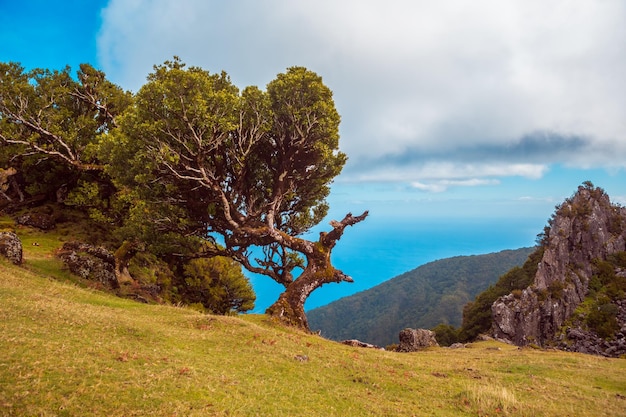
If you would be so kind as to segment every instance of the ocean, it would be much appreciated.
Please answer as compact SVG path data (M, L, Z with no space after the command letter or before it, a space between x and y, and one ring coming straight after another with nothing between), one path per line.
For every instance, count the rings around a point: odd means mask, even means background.
M528 217L524 218L448 218L412 219L367 219L363 222L346 229L343 236L334 249L331 258L334 266L353 278L355 283L327 284L313 292L307 301L304 309L309 310L329 303L340 298L368 289L394 277L432 261L455 256L484 254L509 249L534 246L537 234L541 232L547 221L547 217ZM248 274L257 295L254 313L261 313L277 299L283 288L267 277Z

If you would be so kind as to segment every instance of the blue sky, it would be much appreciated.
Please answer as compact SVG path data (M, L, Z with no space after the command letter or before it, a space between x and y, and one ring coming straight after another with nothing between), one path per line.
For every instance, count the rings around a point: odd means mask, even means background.
M616 203L626 204L626 4L623 0L515 1L344 0L340 1L220 0L0 0L0 61L19 61L26 67L61 68L87 62L105 71L110 79L127 90L137 91L154 65L178 55L187 63L215 72L225 70L238 86L265 85L288 66L301 65L319 73L332 91L341 117L341 147L350 160L332 188L331 217L342 218L347 211L372 213L366 222L347 231L336 250L335 263L358 282L324 289L307 308L368 287L431 259L532 245L557 204L572 194L584 180L604 188ZM276 298L276 289L255 278L260 310ZM464 238L456 240L447 229L454 226Z

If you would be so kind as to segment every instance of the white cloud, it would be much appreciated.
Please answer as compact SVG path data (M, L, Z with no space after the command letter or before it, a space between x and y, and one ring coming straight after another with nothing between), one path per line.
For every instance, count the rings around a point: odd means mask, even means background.
M423 164L415 164L407 166L401 166L387 165L375 166L368 170L352 172L344 177L344 181L353 182L400 182L418 184L428 181L432 183L455 185L479 185L492 184L495 179L499 177L519 176L529 179L539 179L548 171L547 165L535 164L482 163L478 162L469 164L446 162L428 162Z
M446 191L451 187L456 187L460 186L465 187L470 187L490 185L496 185L500 184L500 181L493 179L477 179L460 180L439 180L429 183L418 182L418 181L411 183L411 186L419 190L438 193Z
M264 85L290 65L303 65L319 73L334 92L336 104L342 117L342 149L350 156L349 171L352 178L398 180L425 184L427 180L460 180L518 176L535 178L544 174L548 164L559 163L575 166L626 166L626 2L619 0L559 0L477 1L353 0L332 1L238 0L227 2L215 0L112 0L103 13L103 23L98 42L101 64L109 76L126 88L137 89L153 66L176 54L191 65L199 65L211 71L226 70L238 85ZM530 149L523 139L540 131L562 140L532 141ZM385 163L410 158L412 163Z

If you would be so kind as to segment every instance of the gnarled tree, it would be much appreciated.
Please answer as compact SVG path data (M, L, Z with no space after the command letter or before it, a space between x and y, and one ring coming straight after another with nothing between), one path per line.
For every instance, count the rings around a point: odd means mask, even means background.
M77 74L78 80L71 78L69 66L60 72L38 69L26 71L17 63L0 63L0 140L6 144L20 146L24 155L36 154L42 157L52 158L80 170L102 170L102 166L95 158L93 147L99 135L108 131L115 126L115 117L130 104L131 96L107 80L104 74L87 64L82 64Z
M55 193L61 185L71 189L80 182L107 183L108 179L100 176L104 166L98 159L95 151L99 140L115 126L115 119L131 102L132 96L106 79L104 74L87 64L81 64L76 79L71 76L69 66L61 71L38 69L27 71L17 63L0 63L0 142L3 146L6 162L22 177L27 185L39 192Z
M318 241L309 241L301 236L325 217L330 184L345 164L346 155L338 151L340 117L335 108L331 92L318 75L302 67L290 68L268 84L266 92L251 86L240 92L225 73L211 74L199 68L188 68L177 59L157 67L137 94L135 107L119 121L121 135L112 142L111 160L121 162L111 167L119 180L140 191L143 209L140 213L163 231L174 230L215 243L205 245L205 256L224 255L237 260L250 271L268 276L286 288L267 312L292 325L309 328L303 306L311 292L327 283L353 280L331 265L330 253L346 228L365 219L367 212L357 216L348 213L341 221L331 221L331 231L320 233ZM122 155L129 152L134 155L130 166L124 166Z

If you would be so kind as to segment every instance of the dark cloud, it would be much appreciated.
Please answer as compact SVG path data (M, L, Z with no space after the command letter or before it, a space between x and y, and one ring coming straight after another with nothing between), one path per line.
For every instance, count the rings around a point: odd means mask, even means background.
M516 141L496 144L464 143L453 149L448 149L444 151L430 149L408 148L403 152L396 154L388 154L377 157L354 160L349 169L356 171L361 171L373 166L404 166L419 165L432 162L467 163L476 162L487 163L491 162L506 163L523 163L542 164L567 161L575 155L579 155L591 146L593 142L588 138L576 136L565 136L547 132L538 132L526 135Z

